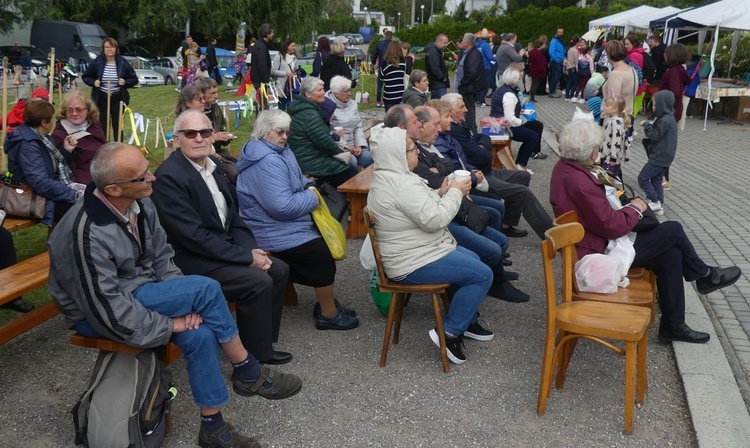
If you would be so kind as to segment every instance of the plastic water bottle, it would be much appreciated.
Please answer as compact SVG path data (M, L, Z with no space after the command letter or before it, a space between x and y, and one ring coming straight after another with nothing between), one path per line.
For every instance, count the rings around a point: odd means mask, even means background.
M367 92L365 91L362 95L361 100L362 98L362 103L369 103L369 92Z
M355 97L355 102L360 103L362 100L362 93L359 91L357 91Z

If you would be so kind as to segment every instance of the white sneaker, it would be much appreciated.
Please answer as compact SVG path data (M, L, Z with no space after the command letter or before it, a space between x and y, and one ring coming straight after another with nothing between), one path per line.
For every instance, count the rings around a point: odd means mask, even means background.
M648 201L648 205L656 215L663 215L664 213L662 205L660 202L654 202Z
M521 165L517 165L517 168L520 170L522 170L527 172L531 175L535 174L534 173L533 171L525 166Z
M565 98L566 103L567 102L571 102L575 100L572 98Z
M579 98L578 101L579 103L584 104L586 103L586 100L582 98Z

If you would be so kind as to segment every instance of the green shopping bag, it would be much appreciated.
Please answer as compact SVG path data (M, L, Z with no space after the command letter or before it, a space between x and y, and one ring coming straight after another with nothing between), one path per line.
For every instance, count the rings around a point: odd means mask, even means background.
M371 295L377 308L384 316L388 315L390 305L392 297L392 293L387 293L379 292L377 288L376 284L378 277L378 272L373 270L371 273L371 281L370 285L371 291Z

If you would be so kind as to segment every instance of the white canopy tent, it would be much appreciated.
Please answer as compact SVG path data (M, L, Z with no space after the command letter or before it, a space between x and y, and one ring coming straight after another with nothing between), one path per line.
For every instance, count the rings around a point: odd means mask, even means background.
M650 22L655 19L683 11L679 8L669 6L656 10L658 11L652 11L629 18L627 24L630 29L637 29L648 30L650 27ZM627 34L628 30L624 33Z
M750 0L720 0L713 3L685 10L666 20L664 29L682 29L703 30L714 29L713 45L710 58L711 68L708 79L708 89L711 90L716 51L718 43L718 34L721 30L734 31L734 37L732 41L731 56L730 61L734 59L740 31L750 31ZM704 122L704 131L706 127L708 113L707 107ZM730 71L733 63L730 62ZM712 107L710 100L708 104Z
M609 24L609 27L620 27L625 29L624 34L627 35L630 27L628 23L631 19L635 19L646 14L659 12L661 9L645 5L643 5L638 7L615 14L608 16L592 20L589 23L589 28L591 29L599 27L605 27Z

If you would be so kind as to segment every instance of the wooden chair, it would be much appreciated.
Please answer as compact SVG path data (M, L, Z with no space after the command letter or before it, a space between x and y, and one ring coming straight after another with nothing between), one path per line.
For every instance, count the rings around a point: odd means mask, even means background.
M584 228L578 223L570 223L551 228L545 234L546 238L542 243L543 262L547 303L547 322L537 412L541 416L546 412L546 403L551 391L552 376L557 367L556 389L563 389L565 374L577 340L583 338L596 342L617 353L625 356L625 414L624 431L629 434L633 432L634 418L634 397L639 404L643 403L647 389L646 367L649 317L649 310L641 307L611 303L602 303L586 301L574 301L572 288L574 245L583 238ZM556 295L555 277L552 261L559 251L562 258L562 301L558 303ZM606 340L624 341L624 349Z
M618 288L618 292L609 294L586 292L582 292L578 290L578 286L574 274L572 279L573 285L573 300L583 300L607 303L616 303L646 307L651 310L651 323L653 323L655 318L656 286L652 281L645 278L646 275L651 275L655 279L651 272L642 268L633 268L627 273L631 284L626 288ZM557 215L558 210L555 209L556 217L552 224L557 227L565 224L574 223L578 223L578 216L577 211L573 210ZM572 260L573 266L578 260L577 251L574 246Z
M432 298L436 329L440 343L440 351L443 369L446 374L450 371L447 355L443 322L443 315L440 304L440 297L442 297L443 305L447 313L450 303L446 291L451 285L447 283L436 284L406 285L394 282L387 278L384 271L375 234L375 218L366 207L363 214L376 262L379 276L376 284L379 291L393 294L388 313L380 360L380 367L385 367L391 336L393 334L393 345L398 344L404 302L410 298L413 293L422 293L431 294Z

